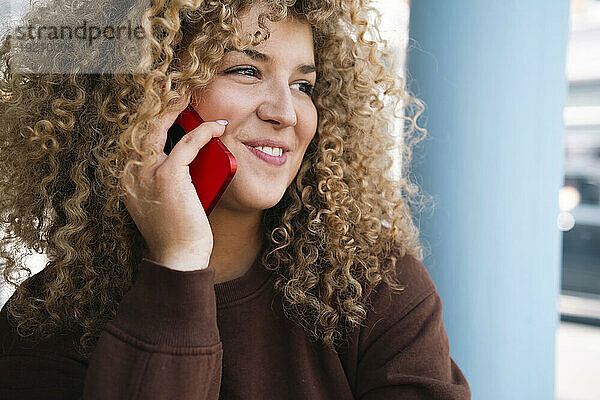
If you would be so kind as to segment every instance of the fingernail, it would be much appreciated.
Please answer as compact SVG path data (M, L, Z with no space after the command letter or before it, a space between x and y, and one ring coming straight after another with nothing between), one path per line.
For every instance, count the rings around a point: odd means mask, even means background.
M228 121L226 120L217 120L216 123L217 123L224 126L228 124Z

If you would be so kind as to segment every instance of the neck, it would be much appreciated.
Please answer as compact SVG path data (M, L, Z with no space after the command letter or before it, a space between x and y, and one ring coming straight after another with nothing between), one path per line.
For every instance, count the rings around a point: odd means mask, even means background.
M215 268L215 284L235 279L245 274L252 266L259 254L263 244L262 211L240 213L228 208L221 208L217 207L210 213L209 220L213 234L213 249L209 264Z

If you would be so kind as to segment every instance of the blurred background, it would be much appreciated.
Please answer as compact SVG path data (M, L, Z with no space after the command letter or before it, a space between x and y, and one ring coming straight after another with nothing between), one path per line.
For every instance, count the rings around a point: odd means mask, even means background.
M570 32L567 61L567 74L569 86L564 116L565 128L565 141L564 185L559 194L559 206L561 211L558 221L563 236L562 255L562 278L560 304L561 323L557 335L556 389L557 399L600 399L600 254L600 0L573 0L571 4Z
M600 400L600 0L573 0L569 3L568 18L568 37L562 78L567 86L563 122L563 159L555 162L562 165L562 184L555 199L557 207L555 226L560 235L559 286L557 293L555 350L554 381L554 398L558 400ZM425 36L409 29L410 6L409 1L379 0L383 12L382 31L397 48L401 58L418 51L431 57L435 66L434 73L423 73L413 67L421 68L428 63L414 62L409 69L407 79L418 79L418 75L429 77L443 74L442 49L435 53L432 46L427 48ZM427 28L441 34L455 34L459 30L471 28L471 34L477 34L476 24L445 30L434 25L447 17L436 17L434 9L430 7L431 23ZM474 399L482 398L486 390L495 390L469 376L469 358L465 356L461 367L472 385ZM435 272L436 246L434 242L431 247L434 257L427 263L438 286L446 286L445 275ZM459 11L461 4L465 9L472 8L472 2L460 1L443 11L451 13ZM503 382L500 376L494 384L534 386L535 382ZM523 16L516 14L506 19L505 29L519 25L515 21ZM540 22L534 15L544 14L545 10L541 7L531 14L531 27ZM427 126L431 136L450 134ZM546 398L540 389L535 395L521 396L517 398ZM453 357L461 359L461 349L453 347L451 334ZM413 23L428 24L429 15L424 18L414 18ZM483 6L492 9L498 6L497 2L490 2ZM456 76L448 74L441 79L445 83ZM534 49L529 49L532 58L540 55ZM510 62L527 63L526 59L515 59ZM417 95L421 85L412 85ZM488 50L493 52L493 45L504 45L494 42ZM436 187L432 185L431 194L436 194ZM446 311L447 325L452 323ZM503 2L508 7L515 2ZM546 35L548 41L552 40L552 35ZM425 157L432 155L424 151ZM424 236L428 234L426 226ZM557 29L561 26L549 27Z
M432 250L424 262L430 271L444 302L444 317L449 335L452 354L470 382L474 399L542 399L573 400L600 400L600 0L553 1L548 3L532 1L530 8L519 8L519 2L489 2L459 1L450 6L424 0L413 4L414 16L408 0L379 0L375 3L383 12L381 31L398 55L397 67L407 78L416 94L428 104L428 118L422 121L433 140L424 147L424 160L433 166L421 168L426 191L438 196L439 210L431 223L423 222L423 235ZM527 110L519 115L516 98L524 97L527 105L528 84L540 74L544 76L533 98L545 108L534 117L538 120L547 119L559 136L544 138L542 124L533 128L536 132L528 153L519 147L523 140L511 149L520 158L502 158L502 147L485 141L485 133L496 128L479 121L476 129L459 125L452 115L479 117L495 110L520 122L502 129L508 135L527 134ZM473 143L469 151L483 154L477 165L493 164L490 177L469 164L463 171L458 166L464 161L436 157L436 137L440 139L439 151L456 152L464 130L465 143ZM503 193L513 190L521 199L503 210L481 206L490 200L477 193L487 187L500 186L506 169L509 173ZM0 20L3 30L31 5L29 1L0 1ZM460 177L476 172L472 190L464 190L451 178L435 175L447 166ZM541 191L537 191L538 180L548 169L549 164L560 173L560 184L553 180ZM537 225L526 217L545 206L549 211L539 218L545 223L538 230L527 231L518 224ZM496 238L488 226L477 232L480 219L496 213L499 219L490 223L502 233ZM515 260L503 254L512 252L527 261L507 272L508 278L498 271ZM35 274L44 265L45 256L32 254L28 264ZM535 41L528 42L528 32L537 28L542 41L539 47L557 50L540 51ZM508 85L486 86L508 70ZM0 289L0 306L11 296L12 290L4 284ZM537 70L510 68L514 65L526 67L528 56L540 65ZM454 194L468 215L450 208ZM483 263L478 258L501 257L504 264ZM496 28L488 21L499 20L500 35L484 37ZM490 108L474 105L479 90ZM551 111L558 103L564 110L559 120ZM468 81L461 81L460 71L470 67ZM509 288L501 295L493 291L504 283ZM444 98L446 85L451 88L452 98ZM521 173L523 165L536 173L529 175ZM502 107L508 103L517 105L507 113ZM533 165L546 153L545 165ZM455 231L457 225L468 225L468 231ZM522 54L512 49L515 43L523 46ZM450 180L454 185L446 188L439 180ZM458 107L466 105L464 109L446 111L443 107ZM517 82L516 75L525 75L524 82ZM556 87L555 93L542 87L546 85ZM505 294L513 303L499 301ZM465 233L474 231L473 241ZM534 271L528 275L521 274L521 270ZM503 54L499 63L494 54ZM529 314L519 315L520 310L528 310ZM461 97L464 90L472 97ZM547 319L537 317L549 312ZM552 371L550 379L543 371ZM532 343L541 342L539 350ZM558 71L545 76L547 70ZM524 282L522 288L513 281ZM547 254L546 258L530 255ZM560 30L568 25L568 33ZM528 370L519 372L520 365Z

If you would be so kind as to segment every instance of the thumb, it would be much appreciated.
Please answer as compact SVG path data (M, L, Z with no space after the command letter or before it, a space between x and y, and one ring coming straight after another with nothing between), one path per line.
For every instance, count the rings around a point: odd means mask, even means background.
M221 120L217 122L205 122L193 130L183 136L181 140L174 146L165 162L163 163L166 168L172 168L179 171L182 167L187 167L196 157L199 151L214 137L221 136L224 132L227 121Z

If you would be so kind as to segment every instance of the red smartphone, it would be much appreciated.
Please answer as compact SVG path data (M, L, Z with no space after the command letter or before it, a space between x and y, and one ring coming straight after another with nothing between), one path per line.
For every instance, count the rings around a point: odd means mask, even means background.
M235 157L219 139L213 137L205 146L201 148L196 157L189 166L192 182L205 211L207 217L215 206L236 172L237 166ZM164 152L168 155L177 142L186 134L204 122L190 104L178 117L175 122L168 130Z

